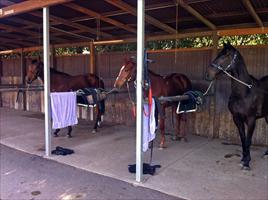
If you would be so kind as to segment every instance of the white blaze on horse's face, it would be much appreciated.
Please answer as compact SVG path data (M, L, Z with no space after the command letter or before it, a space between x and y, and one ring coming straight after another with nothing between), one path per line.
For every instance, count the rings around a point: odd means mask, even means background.
M122 66L116 79L114 85L115 88L120 89L125 83L131 79L132 70L133 68L133 64L130 62L126 62L128 63Z

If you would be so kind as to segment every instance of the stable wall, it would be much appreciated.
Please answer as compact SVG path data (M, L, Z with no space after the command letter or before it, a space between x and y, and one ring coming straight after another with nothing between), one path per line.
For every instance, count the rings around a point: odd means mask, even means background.
M187 114L187 122L182 122L182 129L188 133L204 136L222 138L234 142L239 142L238 134L230 113L227 107L228 98L231 90L229 78L222 77L221 80L216 82L215 89L215 95L207 97L204 105L198 113ZM164 75L175 72L184 73L192 80L195 89L205 91L208 84L204 79L206 68L212 59L212 48L205 48L203 49L179 49L176 53L172 50L168 51L158 51L150 52L148 57L156 62L149 65L150 69L157 73ZM106 88L112 88L115 79L125 59L135 54L135 52L114 52L110 53L96 54L97 75L102 77L105 83ZM122 94L114 94L110 95L106 102L106 111L105 120L111 121L115 123L134 125L135 119L132 114L131 104L127 93ZM249 73L258 78L268 73L268 46L253 46L238 48L245 59ZM74 75L79 74L88 73L89 69L89 55L77 55L75 56L66 56L56 57L56 63L57 69ZM1 79L3 84L13 84L20 83L20 59L2 60L3 70ZM27 92L27 110L39 112L43 112L43 92ZM267 125L264 120L260 119L257 123L253 140L254 144L263 144L268 145ZM21 98L16 104L16 92L2 93L2 101L3 107L7 107L19 109L23 109ZM168 133L174 133L174 129L171 118L170 109L168 110L166 119ZM86 110L79 108L79 114L81 118L89 118L90 114ZM40 84L37 80L33 84ZM132 97L135 97L133 92Z

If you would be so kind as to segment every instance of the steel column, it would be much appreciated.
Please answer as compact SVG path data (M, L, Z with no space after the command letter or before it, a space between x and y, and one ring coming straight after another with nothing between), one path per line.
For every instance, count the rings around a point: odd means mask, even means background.
M44 97L45 117L45 142L46 156L50 156L51 154L51 113L50 94L50 59L49 54L50 50L49 41L49 9L50 8L47 7L43 8L43 45L44 65Z
M144 55L144 4L144 0L137 0L138 9L137 10L137 78L136 94L137 100L136 100L137 105L136 128L136 179L137 183L142 181L143 167L143 154L142 150L143 138L143 98L142 94L143 78Z

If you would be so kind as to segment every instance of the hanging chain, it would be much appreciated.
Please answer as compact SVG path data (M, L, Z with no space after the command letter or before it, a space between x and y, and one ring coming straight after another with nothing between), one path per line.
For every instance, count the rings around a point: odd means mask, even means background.
M178 3L179 2L175 1L176 7L176 21L175 19L176 23L176 33L175 48L175 65L177 62L177 54L178 40Z

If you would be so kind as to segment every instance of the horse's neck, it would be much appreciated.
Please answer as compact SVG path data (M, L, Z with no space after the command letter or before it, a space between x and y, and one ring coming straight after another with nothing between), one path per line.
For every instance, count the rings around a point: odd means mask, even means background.
M155 83L157 82L155 81L158 81L160 79L164 79L163 76L157 74L151 71L148 71L148 75L152 85Z
M38 77L44 84L44 72L45 71L41 70L39 75ZM51 67L50 70L50 78L53 78L53 75L54 73ZM42 68L40 69L43 69L43 65Z
M239 58L234 64L235 65L234 69L231 72L232 75L236 78L245 83L250 84L252 83L252 80L248 72L244 61L242 57L240 55ZM244 96L247 94L248 88L248 87L244 85L233 79L231 79L232 94L235 94L240 96Z

